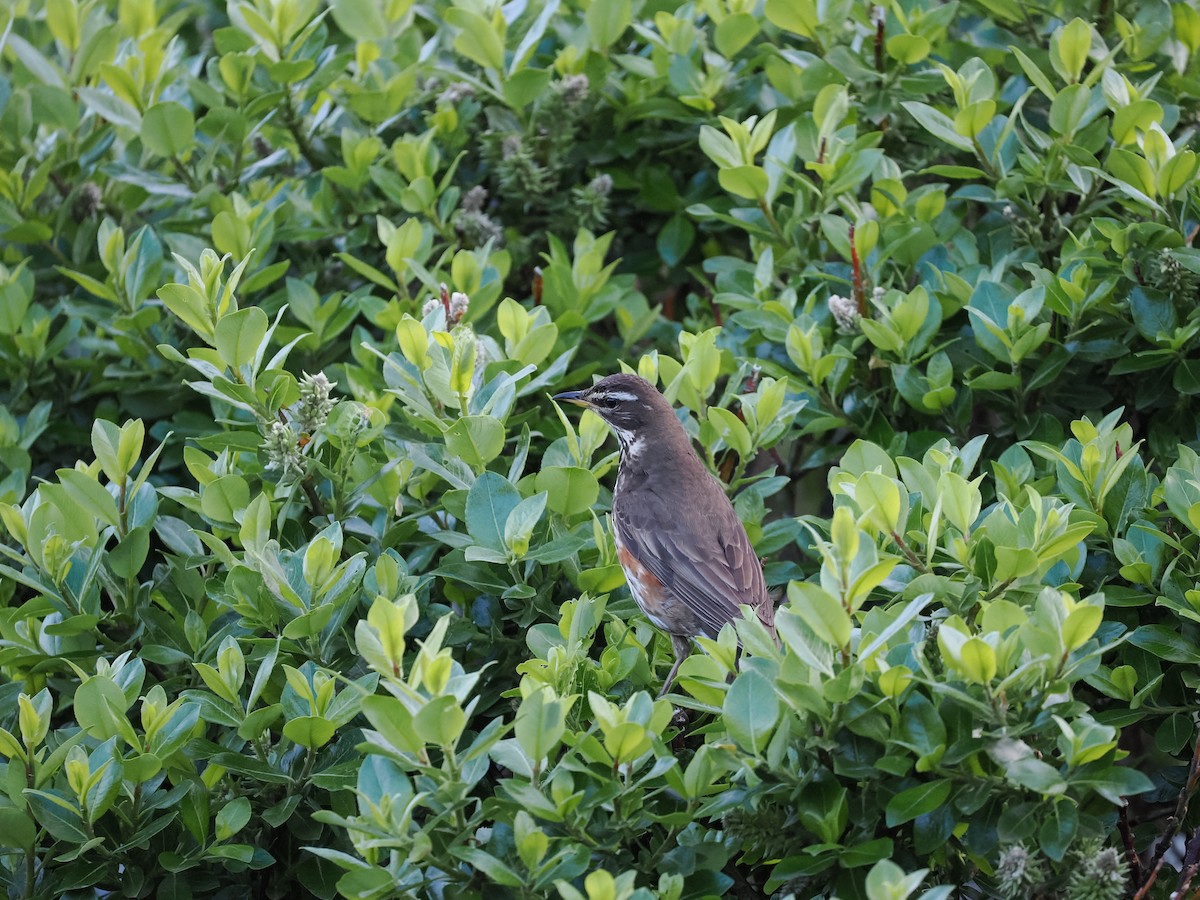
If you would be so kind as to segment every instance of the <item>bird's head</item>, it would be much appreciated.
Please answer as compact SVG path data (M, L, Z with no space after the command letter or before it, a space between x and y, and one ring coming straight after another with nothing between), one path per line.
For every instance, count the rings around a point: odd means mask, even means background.
M670 405L659 391L650 382L636 375L620 373L605 377L587 389L560 393L552 398L557 401L573 403L593 410L613 428L625 452L635 452L660 429L679 430L679 423Z

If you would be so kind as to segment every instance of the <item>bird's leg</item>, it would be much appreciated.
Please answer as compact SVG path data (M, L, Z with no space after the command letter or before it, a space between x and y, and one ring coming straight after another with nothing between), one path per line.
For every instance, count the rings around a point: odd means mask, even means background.
M659 698L665 696L673 682L682 663L690 653L691 649L690 640L682 636L671 634L670 636L675 655L675 662L667 677L659 694Z

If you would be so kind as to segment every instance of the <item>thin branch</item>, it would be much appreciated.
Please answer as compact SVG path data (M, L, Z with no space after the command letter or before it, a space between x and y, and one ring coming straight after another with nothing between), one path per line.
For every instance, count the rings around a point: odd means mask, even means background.
M1177 887L1173 895L1178 898L1184 897L1189 889L1194 878L1200 868L1200 830L1196 830L1186 844L1182 870L1177 883Z
M1174 813L1168 821L1168 828L1160 837L1154 856L1154 867L1146 880L1134 896L1134 900L1146 900L1165 861L1165 854L1182 828L1185 820L1190 802L1200 784L1200 734L1198 734L1188 772L1188 777L1179 795Z
M1123 842L1133 884L1139 885L1142 883L1143 875L1140 861L1136 848L1128 816L1128 801L1120 808L1118 824Z

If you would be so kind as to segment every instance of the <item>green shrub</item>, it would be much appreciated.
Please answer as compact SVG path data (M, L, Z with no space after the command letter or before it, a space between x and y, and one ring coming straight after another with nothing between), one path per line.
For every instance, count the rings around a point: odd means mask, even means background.
M0 523L0 874L9 896L684 897L728 895L869 898L1168 896L1189 891L1197 856L1195 691L1200 684L1200 475L1196 149L1200 16L1189 3L1008 3L602 0L500 5L480 0L237 0L219 3L22 1L0 31ZM729 491L781 599L778 647L755 622L728 629L682 665L678 693L652 701L673 653L629 597L605 519L617 457L597 416L563 417L547 396L625 366L659 384ZM1164 864L1166 847L1185 837L1183 872Z

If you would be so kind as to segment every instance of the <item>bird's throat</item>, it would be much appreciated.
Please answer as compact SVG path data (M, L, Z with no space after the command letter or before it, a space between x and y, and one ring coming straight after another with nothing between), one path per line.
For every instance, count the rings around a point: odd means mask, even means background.
M613 426L613 430L619 442L621 465L638 466L641 462L642 451L645 445L644 438L638 433Z

